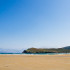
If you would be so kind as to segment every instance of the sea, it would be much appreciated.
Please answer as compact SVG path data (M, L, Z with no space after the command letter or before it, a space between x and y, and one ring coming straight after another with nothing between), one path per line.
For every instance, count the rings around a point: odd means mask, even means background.
M7 55L5 54L10 55L8 54L13 55L57 55L55 54L59 55L68 54L70 54L70 53L0 53L1 56L1 54L4 55L2 54Z

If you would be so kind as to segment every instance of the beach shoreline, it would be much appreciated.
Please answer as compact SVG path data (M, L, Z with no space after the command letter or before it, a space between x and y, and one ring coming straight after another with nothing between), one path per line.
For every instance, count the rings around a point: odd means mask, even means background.
M54 55L30 55L18 54L20 55L14 54L4 54L2 55L1 53L0 58L0 70L70 70L70 54L66 54L56 55L58 54Z

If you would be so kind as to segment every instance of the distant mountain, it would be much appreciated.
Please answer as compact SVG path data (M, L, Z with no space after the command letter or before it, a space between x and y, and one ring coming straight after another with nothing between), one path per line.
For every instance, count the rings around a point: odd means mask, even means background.
M65 46L67 47L63 47L63 49L70 49L70 46Z
M22 51L22 50L10 49L4 49L0 48L0 53L21 53Z

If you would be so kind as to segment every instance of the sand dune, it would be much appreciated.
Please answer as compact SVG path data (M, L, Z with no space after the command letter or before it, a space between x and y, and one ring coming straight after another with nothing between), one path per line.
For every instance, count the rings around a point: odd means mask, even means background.
M0 70L70 70L70 54L66 54L68 55L0 55Z

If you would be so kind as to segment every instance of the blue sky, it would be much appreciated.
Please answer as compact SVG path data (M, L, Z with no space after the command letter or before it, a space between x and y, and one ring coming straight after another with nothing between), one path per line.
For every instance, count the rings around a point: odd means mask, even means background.
M70 0L0 0L0 48L15 49L23 49L32 47L43 48L50 48L54 47L56 48L60 47L69 46L70 44Z

